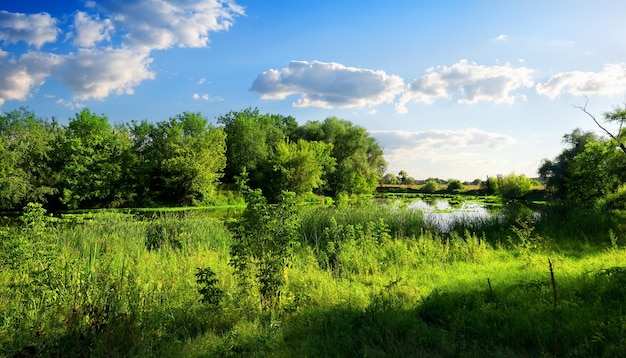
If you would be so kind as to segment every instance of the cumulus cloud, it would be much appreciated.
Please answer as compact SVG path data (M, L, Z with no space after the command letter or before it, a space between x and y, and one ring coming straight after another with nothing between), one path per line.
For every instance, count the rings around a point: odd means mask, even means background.
M206 47L209 42L209 33L218 31L227 30L232 26L234 17L245 14L243 8L231 1L225 0L138 0L131 1L124 0L105 0L93 6L102 11L111 15L114 20L127 30L125 38L129 46L137 46L149 49L166 49L176 45L183 47Z
M83 100L92 98L103 99L111 93L120 94L133 94L135 86L148 79L154 79L155 75L148 67L153 60L144 52L137 52L127 48L116 49L112 48L104 49L81 49L75 54L67 56L64 66L60 71L60 80L71 88L76 98Z
M145 80L155 78L155 73L148 69L153 60L149 55L155 50L161 50L173 47L208 47L210 32L227 30L232 26L234 17L245 14L243 8L231 0L105 0L101 1L85 1L85 6L91 13L79 11L74 14L71 30L64 38L72 40L71 44L79 48L68 53L23 55L18 61L0 49L0 106L7 100L23 100L35 89L42 84L47 76L55 75L74 92L74 100L102 99L113 93L120 94L132 94L135 87ZM22 41L38 48L47 43L57 42L57 35L62 31L56 26L59 21L46 13L34 14L13 13L0 10L0 39L5 45ZM110 41L114 30L120 37L121 43L104 48L99 46L103 41ZM47 64L35 62L33 58L45 58L53 59Z
M402 90L404 86L402 78L394 75L389 75L382 71L345 66L339 63L315 61L311 62L303 61L291 61L286 68L279 70L272 69L261 74L254 80L250 90L261 94L262 99L283 99L291 95L299 95L298 100L294 103L295 107L343 108L372 106L384 103L391 103Z
M399 112L406 112L406 104L410 102L420 102L429 104L440 98L451 98L456 95L459 103L475 103L482 101L511 104L518 98L524 98L523 96L515 95L514 91L522 87L533 87L532 69L525 67L513 67L509 64L492 66L484 66L465 60L461 60L452 66L440 66L428 69L425 75L414 80L410 83L398 102L397 107Z
M13 13L3 10L0 13L0 38L5 44L16 43L23 41L30 45L39 48L46 43L55 42L58 34L60 31L56 26L57 20L53 18L47 13L30 14L18 13Z
M46 78L60 66L65 60L60 56L38 52L28 52L18 59L14 59L6 57L0 57L0 106L7 100L25 100L33 89L43 84Z
M623 95L626 90L626 63L620 63L618 64L606 64L600 72L588 72L576 71L559 73L549 78L547 82L536 86L536 92L547 97L554 99L565 93L573 95L604 95L608 96L617 95Z
M106 40L109 40L114 27L110 19L105 19L101 20L98 15L90 15L79 10L75 15L74 20L74 25L75 33L71 34L73 37L73 43L80 47L93 47L99 42Z

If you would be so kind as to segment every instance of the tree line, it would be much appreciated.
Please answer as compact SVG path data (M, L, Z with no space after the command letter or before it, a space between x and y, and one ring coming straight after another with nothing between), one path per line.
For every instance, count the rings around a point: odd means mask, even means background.
M375 190L386 168L381 148L364 128L335 117L299 125L294 117L263 113L251 108L218 116L216 126L200 113L186 112L155 123L145 120L111 125L107 116L95 114L88 109L80 110L66 125L39 117L25 107L0 115L0 211L18 210L29 202L43 203L51 210L88 208L174 206L210 204L221 185L231 185L244 178L251 188L260 189L270 202L276 202L284 190L301 195L313 193L327 195L371 193Z

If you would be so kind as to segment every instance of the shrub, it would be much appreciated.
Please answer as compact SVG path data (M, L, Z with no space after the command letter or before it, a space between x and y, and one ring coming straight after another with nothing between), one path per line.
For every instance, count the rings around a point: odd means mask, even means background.
M460 180L456 179L451 179L448 183L447 187L447 191L453 192L455 191L459 191L464 189L464 185L462 184Z
M438 188L438 184L436 180L432 179L428 179L422 187L422 191L430 193L436 192Z
M498 192L503 198L510 199L519 199L523 197L527 194L532 190L532 181L524 175L517 176L513 173L499 180L498 187Z

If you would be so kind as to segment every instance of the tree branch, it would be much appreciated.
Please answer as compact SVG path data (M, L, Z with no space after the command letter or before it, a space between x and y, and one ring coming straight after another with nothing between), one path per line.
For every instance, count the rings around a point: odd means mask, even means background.
M626 155L626 146L618 140L618 138L601 125L594 115L589 112L586 108L588 103L588 99L589 98L585 97L585 105L583 106L579 106L571 105L575 108L579 109L592 118L592 119L601 130L605 132L608 136L617 142L620 147L620 148Z

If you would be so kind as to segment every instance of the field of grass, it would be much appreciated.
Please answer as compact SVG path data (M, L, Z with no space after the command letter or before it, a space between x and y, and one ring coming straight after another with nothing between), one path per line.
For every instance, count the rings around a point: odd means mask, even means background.
M393 211L383 206L300 207L298 213L298 237L283 273L284 279L279 306L270 312L262 312L255 290L242 290L230 262L234 226L203 211L135 215L102 211L83 221L51 222L36 205L25 212L20 225L0 227L0 356L67 357L95 356L210 357L426 356L431 357L626 356L626 253L623 220L598 212L546 208L538 222L522 210L511 210L500 220L470 227L459 225L445 235L425 225L419 212ZM199 280L198 269L207 269L214 274Z

